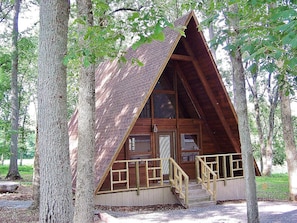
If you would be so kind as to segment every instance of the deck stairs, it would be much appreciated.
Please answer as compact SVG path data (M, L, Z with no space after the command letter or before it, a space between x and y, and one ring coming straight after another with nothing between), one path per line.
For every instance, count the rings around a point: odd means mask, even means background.
M179 196L179 195L174 188L172 190L181 204L182 205L186 208L199 207L204 207L214 205L216 204L215 200L214 202L211 196L207 191L208 190L203 189L201 184L199 184L195 181L190 181L188 187L188 205L186 205L184 199Z

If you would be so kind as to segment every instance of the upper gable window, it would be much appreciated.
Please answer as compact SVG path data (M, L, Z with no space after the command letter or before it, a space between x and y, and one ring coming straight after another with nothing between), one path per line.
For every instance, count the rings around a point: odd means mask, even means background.
M176 111L175 94L154 94L153 100L154 110L154 118L176 118Z
M151 101L149 98L145 105L139 117L140 118L151 118Z
M161 90L168 90L173 91L174 89L174 80L173 82L174 76L174 71L169 67L167 67L161 76L156 85L154 90L156 91Z

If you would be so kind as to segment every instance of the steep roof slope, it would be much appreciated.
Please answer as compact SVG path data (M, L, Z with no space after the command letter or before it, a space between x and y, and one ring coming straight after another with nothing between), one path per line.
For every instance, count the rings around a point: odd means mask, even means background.
M134 58L139 59L145 66L139 66L130 62L123 64L113 61L114 62L107 61L99 65L96 74L96 144L95 167L95 186L99 189L111 166L128 136L144 106L169 60L174 59L172 54L182 54L192 58L192 62L180 60L178 62L183 68L185 76L189 75L189 80L191 75L194 77L191 88L194 94L198 96L201 106L206 107L200 111L202 118L208 122L208 128L210 132L216 132L216 137L220 137L220 142L223 147L227 137L233 144L233 152L240 150L236 116L232 105L221 80L217 69L206 44L202 33L197 30L198 23L193 11L175 21L175 26L186 26L186 38L182 37L178 32L168 28L164 31L166 37L165 41L161 42L155 41L150 44L143 45L136 50L128 49L126 56L129 62ZM77 111L73 116L69 123L71 162L73 174L73 185L75 186L76 175L77 123ZM184 47L180 50L177 46L181 46L182 42ZM225 131L221 130L223 124ZM223 151L228 152L227 148Z

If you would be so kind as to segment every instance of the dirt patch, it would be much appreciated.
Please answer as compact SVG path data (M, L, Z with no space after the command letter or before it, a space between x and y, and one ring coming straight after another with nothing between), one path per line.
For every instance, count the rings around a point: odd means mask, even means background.
M22 208L18 208L0 207L0 216L1 222L6 223L14 223L31 222L33 223L38 222L39 214L38 210L31 210ZM24 185L20 184L17 190L13 193L0 193L0 200L18 201L27 201L32 200L32 186Z
M185 209L184 207L178 204L170 204L166 205L158 205L140 206L136 206L132 207L128 206L118 206L120 207L104 206L98 205L95 207L96 211L104 211L123 212L150 212L161 211L176 210Z
M15 192L11 193L0 193L0 200L31 200L32 198L32 186L24 185L19 185L18 189Z

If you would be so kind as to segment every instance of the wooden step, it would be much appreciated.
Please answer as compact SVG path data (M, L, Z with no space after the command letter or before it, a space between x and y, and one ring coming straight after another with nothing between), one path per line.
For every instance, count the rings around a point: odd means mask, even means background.
M213 205L217 204L216 203L215 201L212 201L211 196L205 189L203 189L201 184L197 184L196 182L191 182L189 183L188 192L188 206L185 205L185 203L184 199L180 197L179 192L174 189L172 190L182 205L187 208L196 207L203 207Z

